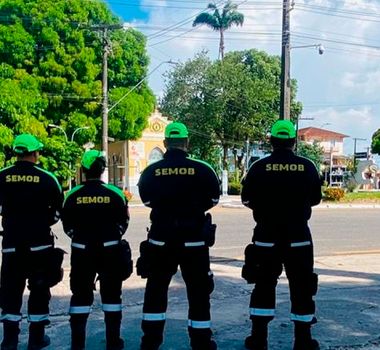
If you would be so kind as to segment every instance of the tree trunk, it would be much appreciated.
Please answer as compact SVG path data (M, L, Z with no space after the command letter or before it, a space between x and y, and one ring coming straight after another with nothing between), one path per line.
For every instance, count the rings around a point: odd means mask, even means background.
M228 170L228 145L224 144L223 147L223 170Z
M220 32L220 42L219 51L219 55L222 61L224 58L224 31L221 27Z

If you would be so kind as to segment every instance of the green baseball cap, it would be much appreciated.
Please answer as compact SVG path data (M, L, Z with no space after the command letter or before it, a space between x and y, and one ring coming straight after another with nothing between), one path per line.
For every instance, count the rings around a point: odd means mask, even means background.
M276 138L285 139L292 139L296 137L296 131L294 125L291 121L287 120L277 120L272 127L271 132L271 136Z
M168 124L165 129L165 138L169 139L174 138L187 138L188 136L188 132L187 128L183 123L179 122L173 122L169 124Z
M85 152L82 157L81 164L84 168L89 169L90 169L93 163L99 158L105 159L103 154L104 153L98 150L89 150Z
M30 152L37 151L42 149L44 145L34 136L30 134L21 134L16 137L13 143L13 149L15 153L19 153L20 154L26 152Z

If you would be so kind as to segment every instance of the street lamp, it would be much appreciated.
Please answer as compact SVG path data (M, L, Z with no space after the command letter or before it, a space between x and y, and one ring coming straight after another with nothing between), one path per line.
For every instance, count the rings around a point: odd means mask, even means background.
M321 55L326 51L322 44L316 44L296 46L290 46L290 33L289 28L283 32L283 41L284 43L282 49L282 58L281 81L280 108L280 119L290 120L290 113L291 91L290 68L290 50L293 49L305 48L309 48L313 47L318 49L318 53ZM284 13L286 12L284 8ZM286 24L289 25L289 23Z
M148 78L165 63L177 65L178 63L170 60L168 61L164 61L160 63L154 68L142 79L125 94L117 101L110 107L108 107L108 95L103 96L103 100L102 105L103 105L102 128L102 151L107 161L105 170L103 174L103 181L108 183L108 143L109 139L108 134L108 114L121 102L131 93L136 89Z
M49 124L48 126L52 128L56 128L62 131L65 137L67 143L68 141L68 137L66 131L60 126L53 124Z
M309 45L294 46L290 46L290 49L307 48L317 48L320 55L323 55L325 51L325 49L323 45L321 44L313 44Z
M52 128L56 128L62 131L65 137L66 142L68 142L68 137L66 131L60 126L53 124L49 124L48 126ZM87 126L83 126L85 127L80 127L75 129L71 136L71 142L75 141L74 140L74 137L77 132L81 130L89 129L91 127ZM69 162L69 166L70 174L68 180L68 185L70 191L72 187L71 180L71 162Z

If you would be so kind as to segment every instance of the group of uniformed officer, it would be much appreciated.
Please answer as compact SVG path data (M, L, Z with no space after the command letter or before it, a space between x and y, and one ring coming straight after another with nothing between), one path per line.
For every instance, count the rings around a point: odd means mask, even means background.
M85 181L68 192L64 200L61 188L54 175L37 166L39 152L44 146L31 134L22 134L15 138L13 149L18 159L13 165L0 171L0 206L3 230L0 301L3 336L1 350L17 350L23 293L27 281L30 292L28 303L29 338L28 350L41 349L51 344L44 327L49 324L50 289L62 279L61 267L64 251L54 247L54 236L50 227L61 218L65 232L72 240L70 283L72 294L70 304L71 350L85 349L86 325L93 301L94 284L99 280L102 305L104 315L107 350L124 349L124 343L120 335L122 312L122 282L130 276L133 268L129 243L122 238L127 229L129 218L128 203L123 192L116 187L102 182L101 176L106 166L106 160L101 152L96 150L85 151L81 161ZM216 227L207 211L218 203L220 194L220 182L214 171L207 163L190 158L188 154L188 131L184 123L174 122L166 126L164 144L167 150L163 159L150 165L143 171L138 185L141 199L151 210L151 223L146 240L140 244L140 254L136 266L138 275L147 279L143 308L141 350L157 350L162 345L168 298L168 286L179 265L185 283L189 305L188 326L191 349L196 350L216 350L217 346L212 336L210 310L210 296L214 288L213 274L210 269L209 247L214 244ZM246 349L267 350L268 323L274 318L276 284L284 266L289 281L292 307L291 318L295 324L294 350L319 350L318 342L311 337L311 325L316 322L313 297L317 290L317 276L313 270L313 246L307 222L311 214L311 206L318 204L322 196L318 174L312 162L297 156L292 151L296 135L293 123L286 121L277 121L271 131L272 155L253 164L243 182L242 202L252 209L256 225L252 242L246 249L242 277L255 285L251 296L250 311L252 332L245 342Z

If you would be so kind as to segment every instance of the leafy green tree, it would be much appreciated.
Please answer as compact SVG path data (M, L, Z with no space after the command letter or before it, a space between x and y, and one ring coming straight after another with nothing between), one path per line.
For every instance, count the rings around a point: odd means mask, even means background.
M317 143L310 144L305 142L299 142L297 146L297 154L310 160L314 163L316 167L319 172L321 171L321 165L323 161L323 157L324 151L322 147Z
M242 26L244 22L244 15L237 11L238 5L234 4L230 0L222 7L224 8L220 11L216 3L208 3L208 9L214 11L213 14L206 12L201 13L195 18L193 22L193 26L205 24L213 30L218 31L220 36L219 47L219 56L223 61L224 57L224 34L226 30L230 29L234 25L238 26Z
M249 50L228 53L223 61L211 61L205 52L198 54L194 59L180 65L175 68L167 74L165 91L161 106L164 113L187 124L190 129L190 139L193 152L205 159L213 158L215 147L222 150L222 160L223 168L227 169L227 158L229 149L243 149L247 139L253 142L265 142L267 133L278 116L280 95L280 59L257 50ZM294 119L300 115L302 108L301 104L295 101L296 87L296 82L292 81L292 97L291 112Z
M380 154L380 129L379 129L373 134L372 139L371 148L371 152L374 154Z
M42 161L49 170L55 170L61 179L67 179L67 174L76 170L68 165L74 165L81 150L80 146L89 141L100 143L101 137L102 54L103 50L103 40L99 29L108 25L123 25L102 0L87 1L77 0L1 0L0 6L0 124L13 132L0 128L0 132L5 132L7 136L0 144L0 163L10 159L9 145L16 134L24 132L34 133L47 147L47 160ZM145 37L137 31L132 29L109 30L109 39L112 49L109 58L109 81L111 106L121 96L146 77L149 62L147 54ZM146 119L155 106L153 93L146 84L141 84L130 96L112 110L109 117L109 136L119 139L133 139L139 137L146 124ZM68 136L68 141L59 129L47 130L49 123L63 127ZM75 134L74 144L69 143L74 130L84 126L89 128ZM55 141L48 140L49 136Z

